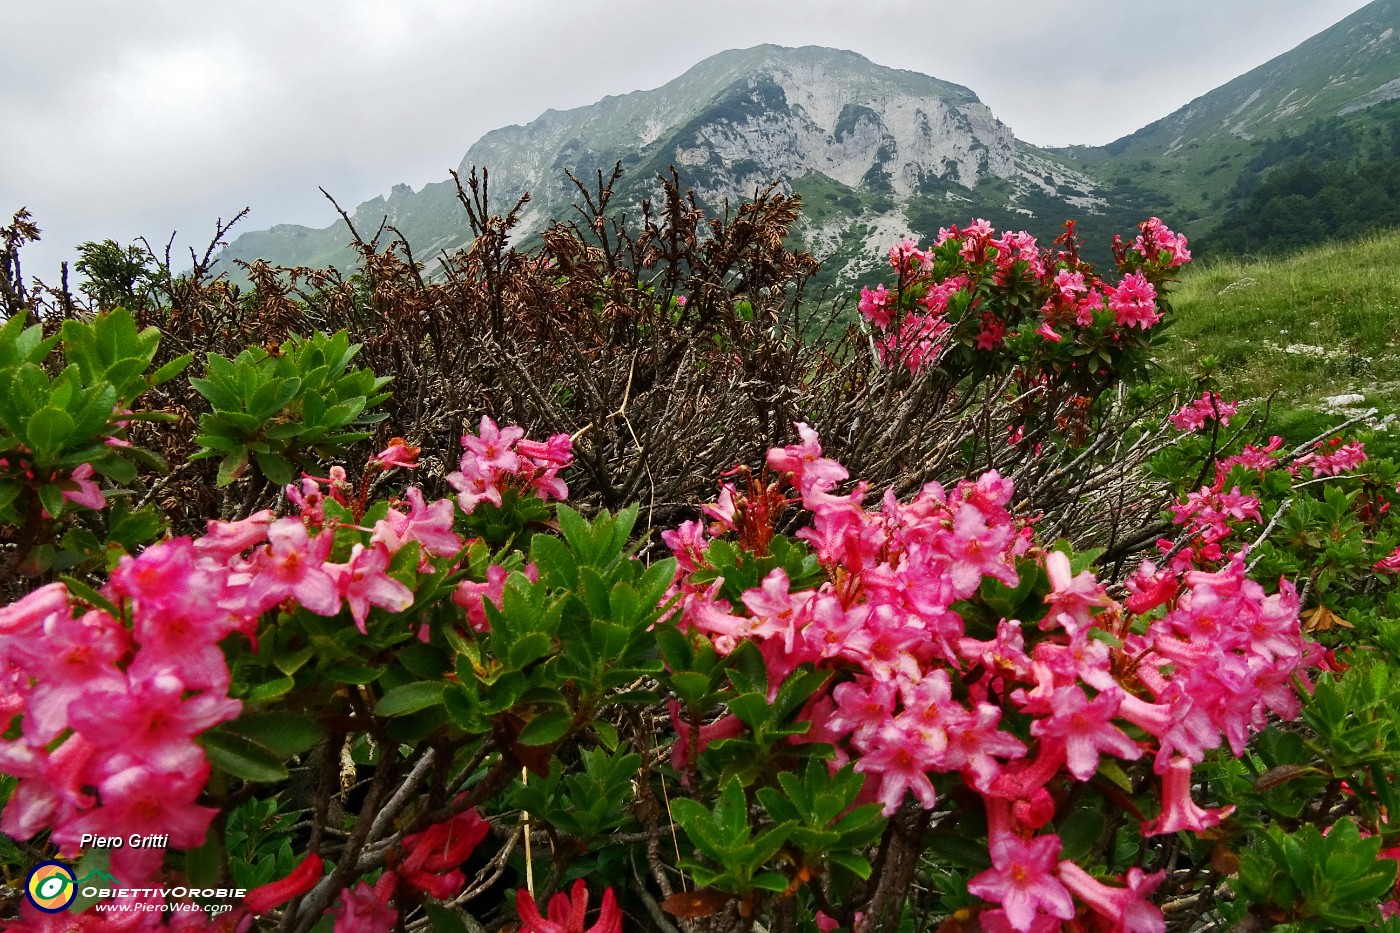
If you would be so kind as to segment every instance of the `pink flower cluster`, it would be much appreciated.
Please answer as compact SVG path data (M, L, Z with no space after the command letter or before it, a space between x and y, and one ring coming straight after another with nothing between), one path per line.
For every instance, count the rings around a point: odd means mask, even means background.
M443 822L432 825L422 832L406 836L403 841L404 857L397 871L412 888L442 900L449 900L463 890L466 876L459 869L489 832L489 825L474 807Z
M906 237L889 250L889 263L892 269L902 278L918 274L922 268L932 263L932 256L931 252L919 249L917 240L911 237Z
M21 841L47 828L63 853L77 854L83 835L169 834L170 847L188 849L200 846L216 810L196 803L211 769L195 737L217 723L237 718L242 704L228 697L229 672L216 642L234 631L248 631L248 621L232 609L228 568L200 555L186 538L152 546L138 558L124 558L103 595L123 606L131 627L100 609L83 609L62 584L51 584L0 610L0 669L3 673L5 727L22 714L20 737L0 742L0 770L20 779L0 819L0 830ZM111 850L111 870L126 882L146 882L158 871L164 854L160 849L125 847Z
M1171 423L1179 430L1186 432L1200 431L1210 420L1218 420L1222 426L1228 426L1230 419L1237 411L1238 403L1223 401L1219 394L1207 391L1198 399L1185 405L1170 417Z
M1360 465L1368 459L1362 442L1354 441L1344 444L1340 437L1335 437L1330 440L1316 444L1311 452L1297 459L1290 467L1290 471L1296 475L1299 468L1308 468L1314 477L1335 476L1358 469Z
M1191 257L1185 235L1172 232L1159 218L1153 217L1139 225L1140 232L1131 247L1142 255L1147 261L1155 263L1161 261L1169 268L1175 269L1190 261Z
M1224 479L1235 466L1242 466L1260 476L1266 471L1275 467L1278 462L1277 452L1282 445L1283 439L1276 435L1271 437L1269 443L1263 446L1246 444L1240 453L1220 459L1217 463L1217 484L1223 485Z
M931 250L921 250L913 239L905 239L890 250L890 265L899 275L897 292L883 286L862 289L858 309L884 335L877 343L882 359L889 364L898 362L915 372L933 363L957 343L990 353L1002 346L1008 327L1026 327L1052 345L1072 336L1074 342L1089 341L1096 350L1105 339L1111 347L1125 341L1127 332L1136 329L1139 337L1161 321L1156 287L1143 270L1130 271L1116 287L1101 281L1071 247L1058 252L1041 249L1028 232L1007 232L998 237L988 221L978 219L965 228L941 228ZM1140 242L1171 244L1172 268L1189 258L1183 237L1168 230L1155 218L1141 226ZM980 284L989 282L995 288L1008 290L1007 307L988 307ZM970 308L971 314L950 314L950 297L961 292L980 296L956 308ZM1041 312L1030 320L1022 320L1028 291ZM951 261L946 274L935 273L935 258L941 254ZM1109 314L1113 323L1106 337L1096 326L1107 322ZM1095 328L1090 336L1074 333L1071 328ZM957 250L944 249L951 242Z
M482 417L477 435L466 434L461 438L464 449L458 469L446 477L447 482L458 491L458 504L464 512L471 513L479 502L486 501L498 507L502 505L501 490L507 487L533 491L539 498L562 500L568 496L567 485L558 473L572 462L572 438L565 434L555 434L543 443L524 438L524 429L516 426L501 428L489 417Z
M1109 308L1114 313L1117 324L1121 327L1138 327L1145 330L1160 322L1161 316L1156 307L1156 288L1140 271L1125 276L1117 287L1109 290L1108 295Z
M1162 782L1162 813L1142 826L1145 834L1204 830L1229 812L1203 810L1190 800L1192 765L1224 740L1238 753L1269 710L1291 717L1299 709L1289 681L1309 658L1298 622L1298 597L1285 582L1273 597L1247 578L1238 556L1218 573L1161 574L1149 564L1132 581L1128 607L1110 598L1088 570L1074 573L1065 553L1037 551L1029 529L1008 513L1012 484L993 472L949 490L932 482L906 504L887 491L876 509L867 509L864 483L838 494L849 475L841 465L824 457L816 433L799 424L802 443L769 452L768 467L790 477L812 522L798 534L815 551L827 578L818 588L794 592L783 570L775 570L733 606L719 595L718 585L689 584L689 573L705 566L705 532L692 522L663 537L681 560L679 625L705 633L722 654L749 639L766 659L772 691L798 666L807 663L839 672L831 687L810 699L804 715L812 725L804 740L833 743L838 759L868 776L867 793L893 815L911 793L923 808L934 808L938 796L931 775L954 775L984 802L993 867L972 880L971 891L998 906L981 914L985 929L1041 930L1086 911L1125 930L1163 930L1160 914L1145 900L1161 877L1130 874L1122 888L1103 884L1058 858L1061 842L1051 827L1057 806L1046 787L1055 779L1090 781L1104 757L1132 761L1151 753ZM1018 560L1040 559L1050 583L1042 619L1002 619L989 641L969 637L955 605L974 596L987 580L1016 585ZM720 719L701 742L732 733L733 724ZM1133 616L1145 622L1145 634L1134 634ZM1224 508L1243 509L1244 503L1230 498Z
M0 610L0 703L6 727L22 715L20 738L0 742L0 770L20 779L0 821L7 835L26 840L47 827L63 852L76 853L83 835L167 834L174 849L201 846L215 810L197 803L211 768L195 738L215 724L237 718L242 704L226 696L231 678L219 642L235 631L255 640L261 613L290 601L320 615L333 616L346 607L362 632L371 606L400 612L413 603L412 590L386 573L392 554L409 541L417 541L426 554L452 555L463 545L453 530L450 499L427 505L418 489L409 490L408 514L392 508L373 530L368 544L355 543L345 564L330 561L336 527L325 525L323 490L310 478L287 492L301 506L302 516L275 519L269 510L236 522L212 522L202 538L171 538L121 560L101 594L122 612L119 620L100 608L84 609L62 584L51 584ZM145 881L158 871L164 853L160 849L125 847L112 851L112 871L127 882Z
M1191 547L1179 551L1172 566L1179 571L1190 569L1203 562L1219 563L1225 556L1222 544L1233 532L1232 522L1261 521L1258 497L1241 493L1239 485L1226 492L1221 488L1224 477L1218 475L1216 487L1203 487L1197 492L1188 494L1185 503L1172 504L1173 523L1184 527L1187 533L1195 537ZM1158 542L1159 548L1166 552L1174 546L1164 539Z
M1400 547L1396 547L1390 554L1378 561L1373 565L1373 569L1378 573L1391 574L1400 574Z
M884 284L880 284L873 290L867 287L862 288L858 305L859 312L876 326L882 329L888 328L891 320L891 299L895 297Z

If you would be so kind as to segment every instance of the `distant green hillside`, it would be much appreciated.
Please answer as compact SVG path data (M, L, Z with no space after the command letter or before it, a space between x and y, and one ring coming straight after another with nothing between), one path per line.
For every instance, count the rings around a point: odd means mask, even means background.
M1385 104L1400 97L1400 0L1378 0L1283 54L1200 97L1167 116L1107 146L1055 149L1051 153L1095 178L1107 188L1134 192L1141 201L1161 207L1161 215L1210 250L1232 251L1238 240L1213 240L1205 234L1223 224L1235 223L1229 212L1241 209L1254 187L1277 166L1288 166L1304 155L1316 164L1355 160L1355 153L1327 152L1328 144L1349 133L1364 137L1371 122L1386 114Z
M1285 413L1285 421L1302 417L1302 411L1335 412L1373 407L1384 413L1400 411L1400 269L1394 259L1400 252L1399 230L1352 241L1325 245L1282 259L1209 263L1190 270L1173 294L1174 321L1159 357L1168 379L1188 381L1208 356L1218 361L1217 373L1228 395L1261 400L1273 394L1275 411ZM1324 399L1356 394L1363 398L1345 405L1328 405Z
M1193 244L1206 256L1251 256L1286 253L1329 239L1345 240L1400 225L1400 101L1391 101L1363 110L1318 121L1301 133L1255 142L1255 152L1226 198L1226 212L1220 223Z

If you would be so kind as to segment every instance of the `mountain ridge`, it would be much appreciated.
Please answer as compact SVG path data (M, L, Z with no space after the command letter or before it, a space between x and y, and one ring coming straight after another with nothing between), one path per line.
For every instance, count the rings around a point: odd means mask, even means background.
M575 193L568 172L585 180L620 163L627 172L616 203L635 204L655 191L655 175L674 166L708 209L718 211L774 180L806 197L807 210L794 235L832 258L832 281L851 281L877 261L870 248L873 237L893 238L978 216L1052 237L1065 217L1078 216L1088 239L1102 239L1149 214L1173 213L1178 226L1205 225L1222 212L1230 186L1246 165L1254 140L1272 131L1301 131L1308 119L1341 111L1356 116L1374 103L1400 95L1400 0L1378 0L1332 27L1130 135L1101 147L1039 148L1016 138L971 89L917 72L886 68L855 52L812 46L792 48L769 44L712 55L656 89L632 91L568 110L547 110L532 122L492 129L469 147L458 168L489 167L494 209L506 208L527 191L533 199L521 216L521 238L566 215ZM362 233L392 223L425 259L467 243L469 235L453 181L432 182L417 191L403 184L358 206L351 217ZM238 236L220 256L224 262L265 258L283 265L341 265L351 259L344 221L320 229L284 224Z

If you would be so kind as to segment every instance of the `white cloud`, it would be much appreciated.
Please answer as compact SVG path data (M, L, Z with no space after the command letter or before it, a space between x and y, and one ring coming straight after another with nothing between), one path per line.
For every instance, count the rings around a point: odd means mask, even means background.
M653 0L395 0L243 0L233 5L184 0L52 0L6 5L7 51L0 63L0 120L10 140L0 153L0 215L27 204L47 234L26 265L50 280L77 242L104 237L161 241L175 228L189 244L247 203L254 208L248 229L286 222L326 224L334 217L316 189L325 185L348 207L405 181L416 186L445 177L473 141L489 129L665 82L716 51L768 42L850 48L881 64L915 70L969 86L1024 139L1042 144L1103 143L1133 130L1307 38L1363 5L1359 0L1181 0L1171 8L1109 0L1007 0L994 6L939 0L918 5L890 0L810 0L802 4L755 0L657 3Z

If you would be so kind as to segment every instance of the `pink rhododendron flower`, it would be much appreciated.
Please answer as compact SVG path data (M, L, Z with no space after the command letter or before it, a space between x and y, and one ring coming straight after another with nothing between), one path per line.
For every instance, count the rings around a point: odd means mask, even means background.
M324 567L332 545L332 535L328 533L310 537L301 519L286 517L273 522L268 529L269 549L254 553L250 568L251 576L247 591L252 614L259 614L290 598L295 600L303 607L319 615L332 616L340 611L340 597L335 582Z
M661 534L662 539L678 562L678 572L684 574L692 573L705 563L703 554L708 545L706 529L700 522L690 520L682 523L676 530L664 530Z
M540 915L533 897L523 889L517 890L516 901L518 914L521 921L520 933L621 933L622 915L611 887L605 890L599 914L593 925L585 927L589 896L585 880L577 879L569 895L557 892L549 902L547 918Z
M1334 438L1327 442L1320 442L1314 447L1312 452L1298 459L1293 468L1302 467L1310 468L1314 476L1334 476L1353 471L1368 459L1361 441L1354 441L1344 445L1340 438Z
M453 531L454 511L451 499L439 499L428 505L420 488L410 486L405 493L411 511L406 515L394 508L388 509L385 518L376 523L371 539L371 545L382 543L393 554L410 541L416 541L424 554L436 557L450 557L458 553L463 545L462 538Z
M490 826L473 807L456 815L446 821L432 825L422 832L404 837L403 844L405 856L397 871L409 886L440 900L450 900L463 890L466 878L459 869L489 832Z
M1128 870L1125 887L1111 887L1100 882L1073 862L1065 860L1059 863L1058 872L1060 879L1071 892L1098 914L1113 924L1112 929L1124 933L1164 933L1166 926L1160 910L1147 899L1165 878L1165 870L1148 875L1136 866Z
M397 875L391 870L381 875L373 887L362 879L352 888L343 889L338 902L332 912L334 919L333 933L392 933L397 928L398 914L390 902L397 884Z
M1136 327L1143 329L1150 328L1161 320L1161 316L1156 309L1156 289L1139 271L1125 276L1118 286L1110 290L1108 294L1109 305L1119 326L1127 328Z
M96 748L134 758L166 773L180 771L203 758L193 738L216 724L237 718L242 708L242 702L214 693L186 694L187 686L173 670L167 670L143 680L130 680L119 687L110 682L87 689L68 711L68 722Z
M1072 300L1089 291L1082 272L1071 272L1063 268L1056 275L1054 279L1054 285L1061 297L1065 299Z
M524 429L514 425L501 430L489 416L483 416L480 422L477 435L465 434L461 440L464 450L464 457L471 455L479 467L505 473L513 473L520 468L520 457L513 447L524 435Z
M893 296L884 284L880 284L874 289L862 288L858 304L858 310L864 317L881 329L887 328L891 321L891 300Z
M949 322L941 316L912 314L906 315L897 332L878 339L875 346L883 362L899 361L911 372L917 372L937 359L947 345L945 338L950 328Z
M1200 398L1184 406L1169 418L1178 430L1192 432L1202 429L1208 421L1217 419L1222 426L1228 425L1231 417L1237 412L1237 402L1224 402L1217 393L1205 392Z
M64 485L71 484L77 488L63 490L62 495L63 499L94 510L100 510L106 507L106 497L91 477L96 473L91 463L83 463L73 469Z
M1049 715L1031 724L1032 734L1045 740L1057 740L1063 743L1067 770L1080 781L1088 781L1097 772L1099 756L1105 752L1125 760L1141 758L1141 748L1112 723L1121 703L1122 690L1104 691L1090 701L1079 686L1064 686L1055 691Z
M931 257L929 253L918 248L918 241L910 237L906 237L889 250L889 262L892 269L902 276L917 273L920 267L930 261Z
M1094 623L1090 609L1109 606L1113 603L1106 595L1103 588L1088 570L1073 576L1070 561L1067 555L1057 550L1046 555L1045 568L1051 584L1051 591L1047 598L1047 610L1046 621L1055 621L1077 640L1085 636ZM1041 628L1048 627L1042 622Z
M1132 247L1150 261L1155 261L1163 257L1168 268L1177 268L1191 260L1191 255L1187 247L1187 240L1184 235L1173 233L1159 218L1153 217L1139 225L1140 232Z
M414 469L418 466L417 459L421 452L421 448L410 444L403 438L397 437L391 439L388 446L371 458L371 463L380 467L381 471L395 468Z
M977 336L975 346L980 350L992 350L1004 344L1006 329L1002 321L992 314L986 313L980 317L981 326Z
M1400 573L1400 547L1398 547L1386 557L1376 562L1373 567L1374 570L1381 573L1392 574Z
M188 757L188 766L180 772L162 771L145 764L132 764L101 779L97 784L101 806L87 811L56 828L52 838L67 852L77 852L82 835L111 836L168 834L170 847L193 850L203 844L209 826L217 812L215 808L195 804L207 781L210 766L197 751ZM123 847L111 850L112 873L126 882L145 882L156 875L165 857L162 849Z
M458 470L448 475L445 480L459 493L458 502L463 511L470 513L481 502L488 502L498 507L502 505L501 490L507 487L531 491L541 499L565 499L568 493L567 486L558 473L572 461L572 439L566 434L553 435L543 444L524 438L522 427L499 428L490 418L483 416L478 435L465 434L462 439L464 450Z
M414 603L413 591L387 574L390 556L384 544L376 544L367 549L357 542L352 548L350 559L345 565L328 563L323 565L324 571L330 575L339 594L351 609L352 618L361 632L366 634L366 622L370 607L375 606L394 612L403 612Z
M968 881L968 892L989 901L1000 904L1012 928L1023 933L1034 929L1038 917L1047 915L1064 921L1075 917L1075 909L1069 892L1055 874L1062 842L1057 835L1049 834L1026 840L1009 833L994 837L991 843L992 867Z
M1255 445L1245 445L1241 453L1220 459L1217 463L1217 485L1223 485L1224 479L1234 466L1243 466L1261 476L1266 471L1275 467L1278 462L1277 452L1283 443L1283 438L1275 435L1271 437L1269 443L1262 447Z
M939 731L903 727L890 723L881 728L871 748L865 750L855 766L856 772L875 774L880 780L877 796L886 816L892 816L903 803L906 791L912 791L925 809L933 809L937 799L935 790L926 773L938 767L941 754L947 742L946 734Z
M313 853L307 855L285 878L253 888L244 898L244 905L255 915L265 914L294 898L311 890L324 874L324 863L320 856Z
M226 560L242 554L252 547L266 541L268 528L275 519L270 509L264 509L244 519L230 522L211 520L206 523L206 534L192 542L196 552Z
M1196 805L1190 795L1193 762L1185 758L1173 758L1163 778L1162 812L1159 816L1143 824L1141 830L1143 836L1159 835L1182 831L1200 832L1217 825L1236 808L1232 805L1212 810L1204 809Z

